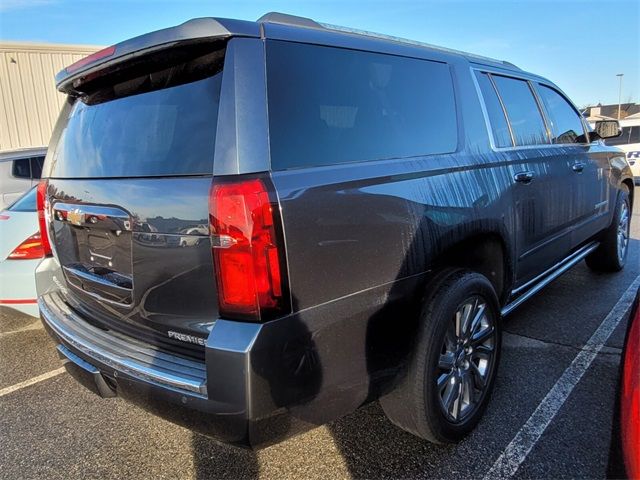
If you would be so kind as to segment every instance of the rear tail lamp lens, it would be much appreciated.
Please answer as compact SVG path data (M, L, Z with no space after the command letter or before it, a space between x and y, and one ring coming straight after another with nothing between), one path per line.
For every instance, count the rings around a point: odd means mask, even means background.
M7 258L13 260L28 260L41 258L45 256L43 245L41 239L41 235L39 232L29 237L16 248L11 253Z
M621 432L623 456L628 478L640 478L640 291L639 289L634 311L629 320L630 324L623 360L623 365L620 402L620 428Z
M47 221L45 213L48 206L47 192L48 186L48 180L41 180L38 185L37 188L36 202L41 241L44 256L48 256L52 255L52 251L48 235L47 226Z
M282 245L277 202L270 199L269 191L263 179L249 179L240 181L218 183L214 181L210 190L209 206L212 249L216 271L220 314L229 318L237 318L255 320L265 320L288 309L287 291L285 283L285 253Z

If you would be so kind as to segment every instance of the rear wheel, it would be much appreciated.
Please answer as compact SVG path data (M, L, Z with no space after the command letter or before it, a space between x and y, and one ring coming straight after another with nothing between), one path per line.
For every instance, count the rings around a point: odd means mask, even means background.
M604 233L600 246L585 259L588 266L594 271L607 272L614 272L622 270L626 262L628 250L630 227L631 210L629 198L629 191L627 185L622 185L617 201L614 213L614 219L611 225Z
M481 274L459 269L448 269L436 276L429 286L421 314L421 323L416 345L405 376L392 392L381 398L380 402L388 418L398 426L422 438L437 443L449 443L458 441L471 431L480 419L487 405L493 385L499 358L501 338L500 317L497 297L491 283Z

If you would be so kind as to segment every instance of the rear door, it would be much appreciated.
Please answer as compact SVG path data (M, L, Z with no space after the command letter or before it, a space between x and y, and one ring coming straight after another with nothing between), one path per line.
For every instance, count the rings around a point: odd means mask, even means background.
M116 76L102 79L97 87L78 98L70 97L62 112L44 169L50 202L52 243L68 284L65 301L89 321L190 355L202 356L204 339L217 315L216 291L208 229L208 195L212 177L224 47L218 46L189 57L174 65L152 62Z
M570 160L551 145L543 115L530 84L526 79L510 77L493 73L478 72L478 80L492 129L495 150L500 151L508 161L514 187L516 234L517 268L518 284L524 283L551 266L566 255L571 248L570 231L577 220L573 192L567 186L571 173Z

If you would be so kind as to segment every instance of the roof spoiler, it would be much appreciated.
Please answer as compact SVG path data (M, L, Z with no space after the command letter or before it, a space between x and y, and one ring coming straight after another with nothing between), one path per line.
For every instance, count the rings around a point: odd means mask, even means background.
M197 18L186 22L180 25L160 30L130 39L103 49L80 60L60 71L55 78L57 89L62 92L71 94L79 92L79 87L88 80L93 80L100 76L100 71L110 70L117 65L146 54L169 48L177 44L187 42L195 42L227 38L232 36L255 37L260 37L260 29L258 23L227 19Z

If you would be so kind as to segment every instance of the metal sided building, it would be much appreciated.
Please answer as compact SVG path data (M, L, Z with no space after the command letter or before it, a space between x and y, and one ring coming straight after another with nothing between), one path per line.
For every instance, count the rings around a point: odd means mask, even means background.
M56 90L54 78L56 73L76 61L102 48L97 46L31 43L17 42L0 42L0 151L47 145L65 97Z

